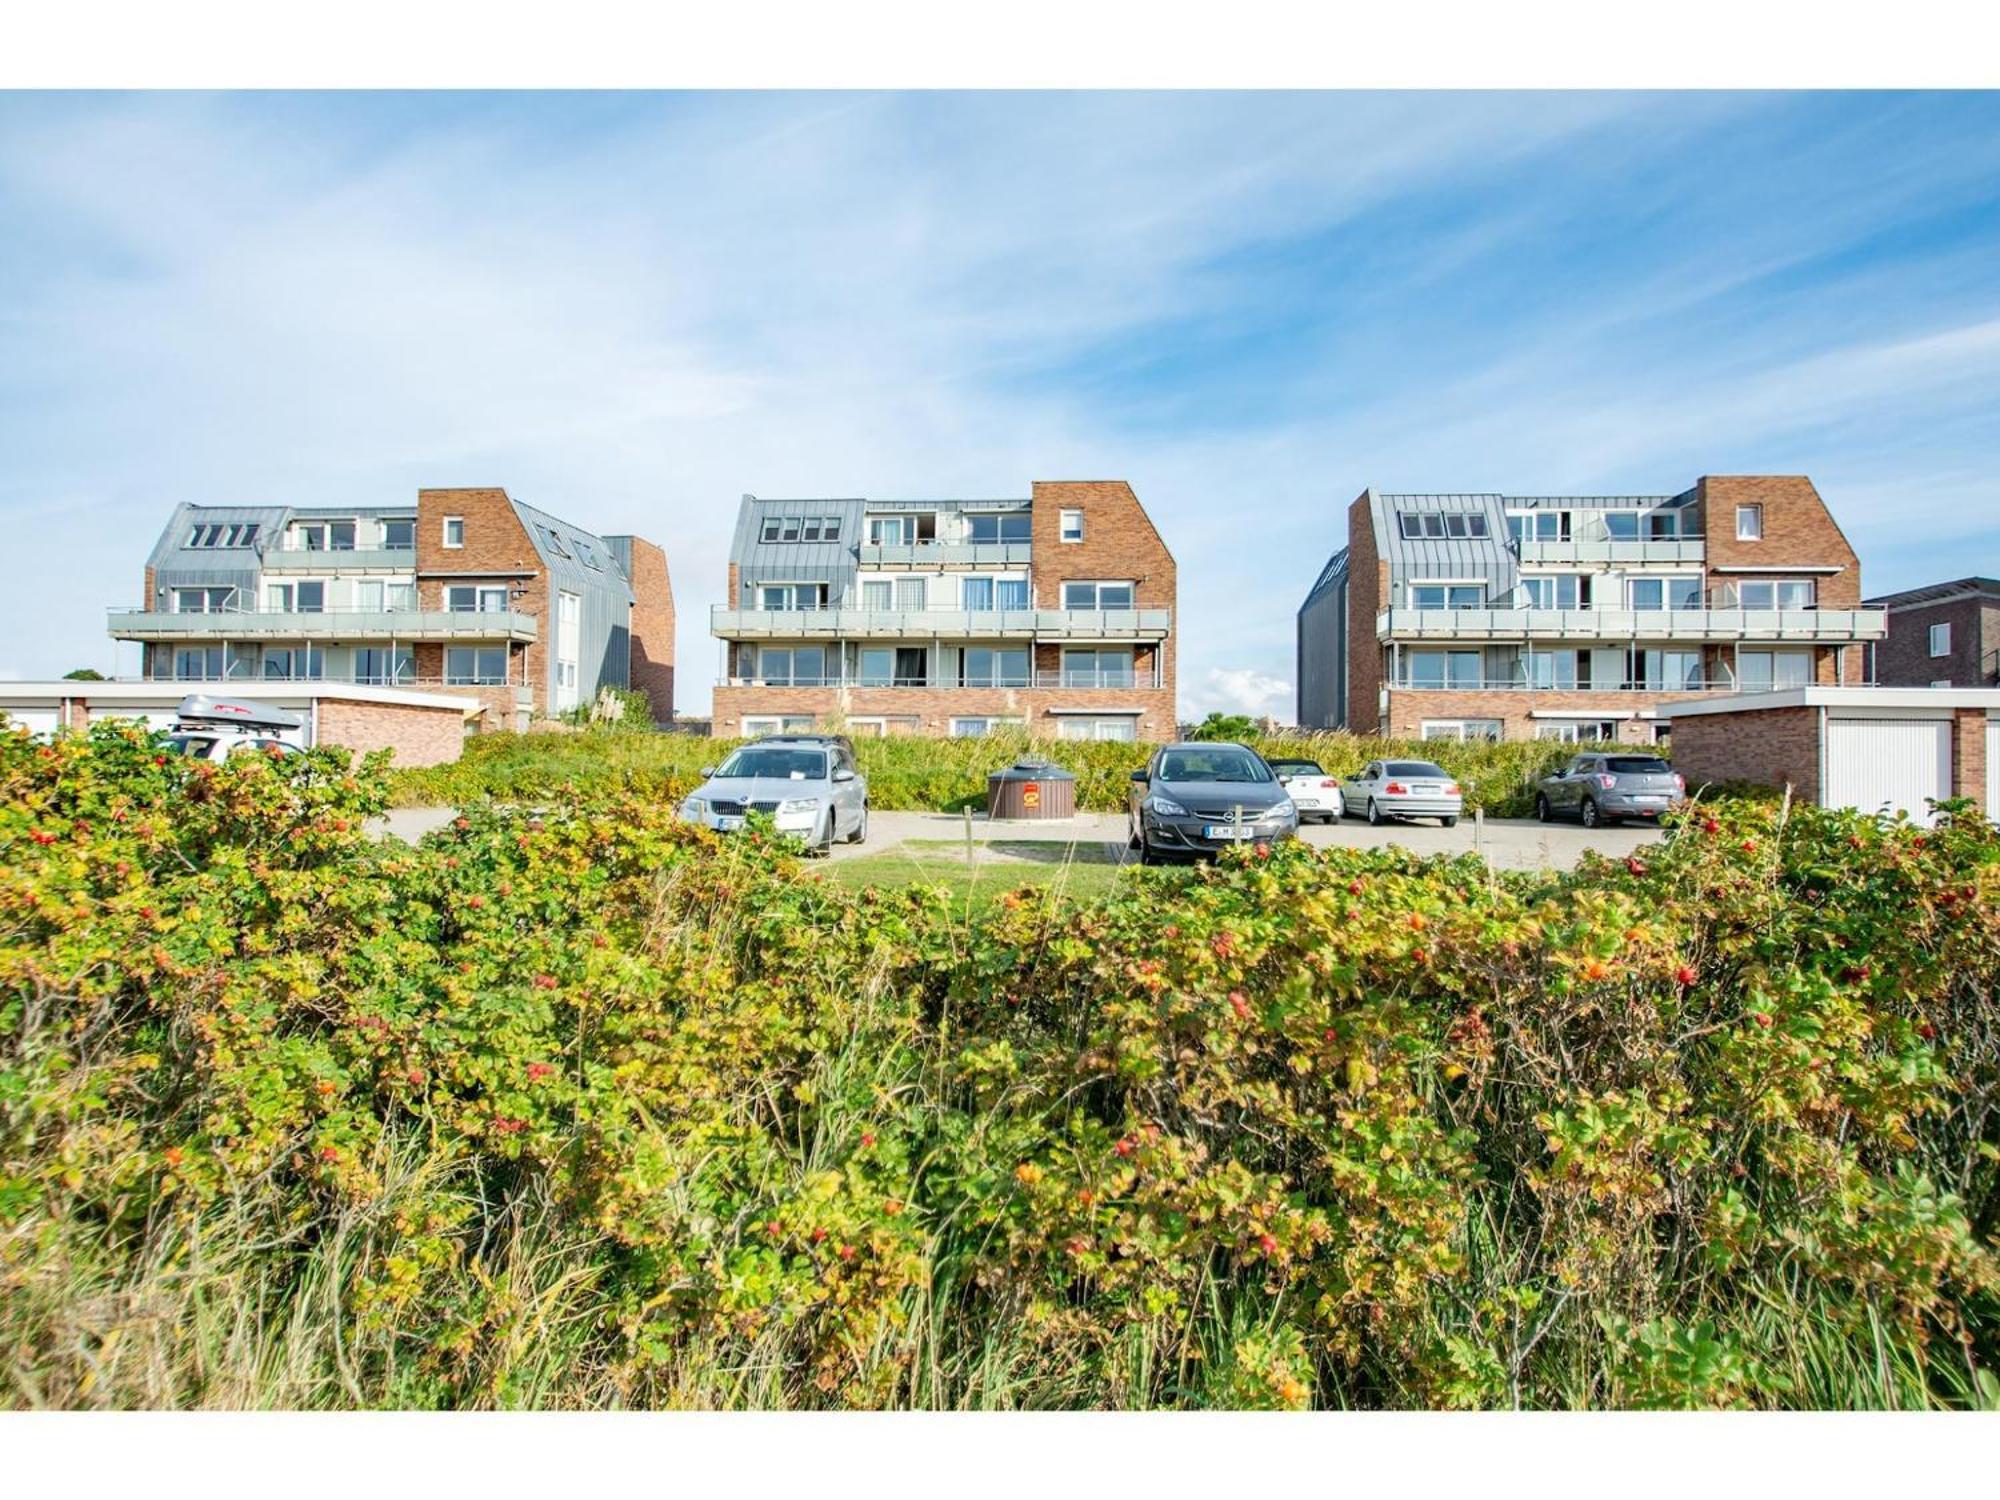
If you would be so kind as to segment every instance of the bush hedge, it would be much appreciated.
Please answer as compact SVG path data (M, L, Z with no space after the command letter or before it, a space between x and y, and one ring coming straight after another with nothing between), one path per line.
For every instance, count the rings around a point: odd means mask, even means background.
M1475 861L1293 845L1196 871L1142 872L1098 905L1017 894L967 925L940 891L842 893L755 835L724 842L671 821L657 799L615 793L541 811L476 808L414 849L362 831L386 798L382 768L318 750L303 779L261 762L190 763L129 728L46 744L0 735L0 1372L15 1406L1966 1407L1999 1403L2000 1061L2000 833L1962 808L1931 829L1768 803L1697 808L1644 854L1558 876L1499 875Z

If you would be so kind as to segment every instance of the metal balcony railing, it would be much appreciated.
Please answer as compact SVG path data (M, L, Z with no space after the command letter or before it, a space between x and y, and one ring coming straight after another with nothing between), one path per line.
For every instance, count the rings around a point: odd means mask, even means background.
M1705 541L1701 536L1674 538L1629 539L1595 538L1549 539L1524 538L1508 544L1523 563L1690 564L1703 562L1705 555Z
M534 641L539 633L537 616L510 610L424 610L340 611L227 610L208 613L115 609L108 612L108 631L116 639L161 641L182 640L310 640L328 642L359 640L491 640Z
M1804 685L1722 679L1686 681L1628 681L1607 685L1570 682L1524 682L1517 679L1487 679L1453 680L1422 679L1407 677L1388 682L1389 690L1396 691L1566 693L1652 693L1745 694L1778 691L1783 687ZM1844 684L1848 686L1875 686L1871 679Z
M263 554L261 560L262 570L268 573L336 574L371 571L413 572L416 566L416 549L410 548L387 548L271 549Z
M1032 545L1024 541L994 542L946 542L927 541L905 544L862 544L857 551L861 567L998 567L1025 566L1031 561Z
M947 640L1005 637L1036 638L1159 640L1167 637L1172 627L1172 609L1158 608L1096 610L1038 609L964 611L869 609L840 606L777 610L716 608L711 613L711 633L726 639L837 638L933 638Z
M1663 609L1600 608L1555 610L1524 608L1432 609L1396 607L1377 614L1377 636L1384 640L1599 641L1615 643L1633 640L1850 642L1882 639L1886 634L1886 610L1865 608L1743 609L1695 606Z
M1162 685L1159 675L1150 671L1112 672L1044 671L1025 676L1019 674L976 679L958 678L947 681L932 676L885 678L858 674L778 677L759 675L717 677L715 686L731 688L766 687L802 687L840 689L965 689L1064 690L1152 689Z

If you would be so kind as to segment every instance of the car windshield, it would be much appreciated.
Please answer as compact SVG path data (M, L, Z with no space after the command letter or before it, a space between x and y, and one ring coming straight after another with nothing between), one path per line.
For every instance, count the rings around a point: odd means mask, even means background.
M1293 760L1274 760L1269 763L1274 772L1281 777L1292 776L1323 776L1325 773L1319 764L1311 760L1291 759Z
M1208 750L1174 750L1163 754L1160 765L1160 779L1170 782L1217 782L1260 783L1272 780L1271 772L1260 758L1250 752L1233 747Z
M1434 763L1415 761L1393 761L1385 764L1384 771L1386 775L1394 777L1429 778L1448 779L1448 773Z
M165 737L163 743L170 749L176 753L189 756L199 756L207 754L215 742L214 737L178 734Z
M826 753L819 750L786 747L750 746L739 749L729 756L717 773L718 777L806 780L823 780L827 774Z
M1665 774L1670 772L1670 766L1664 761L1656 757L1624 756L1607 757L1605 764L1610 771L1620 773L1636 773Z

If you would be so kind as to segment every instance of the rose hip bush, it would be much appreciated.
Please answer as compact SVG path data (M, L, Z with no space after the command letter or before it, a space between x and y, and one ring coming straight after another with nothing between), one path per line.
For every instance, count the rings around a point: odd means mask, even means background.
M843 893L758 836L719 842L641 794L593 795L555 809L473 812L413 848L371 835L386 768L316 750L302 772L253 758L217 767L164 755L141 730L107 726L48 745L0 733L0 1341L11 1404L382 1406L1975 1406L1995 1403L2000 1177L2000 837L1964 808L1929 829L1759 802L1697 808L1659 847L1560 877L1498 876L1476 861L1292 847L1194 872L1138 872L1104 903L1078 907L1024 892L969 925L942 892Z

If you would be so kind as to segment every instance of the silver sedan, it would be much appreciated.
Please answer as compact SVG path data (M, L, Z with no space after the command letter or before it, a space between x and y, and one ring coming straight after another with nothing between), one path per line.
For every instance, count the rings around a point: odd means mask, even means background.
M1429 762L1406 760L1378 760L1369 762L1360 773L1343 779L1340 790L1343 816L1365 816L1370 824L1378 826L1389 818L1436 817L1447 828L1455 826L1464 807L1461 787L1441 767Z

